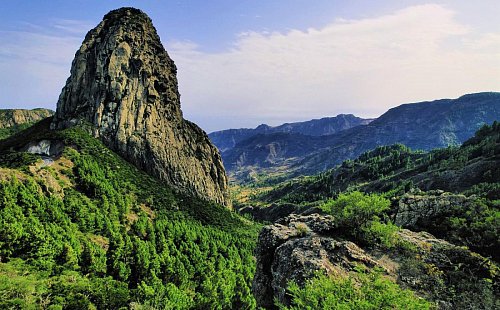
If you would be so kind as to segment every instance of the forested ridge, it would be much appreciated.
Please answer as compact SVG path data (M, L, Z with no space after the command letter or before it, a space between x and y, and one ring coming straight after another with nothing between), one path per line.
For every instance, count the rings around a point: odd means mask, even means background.
M90 127L83 125L60 131L47 130L51 120L45 120L7 139L0 140L0 294L0 308L20 309L254 309L257 305L251 289L256 266L254 252L261 225L219 205L178 193L124 160L88 134ZM284 182L273 190L252 199L263 204L267 201L290 202L318 208L320 212L333 215L338 228L335 238L352 241L370 251L385 251L401 263L400 276L411 276L424 282L414 286L391 280L380 270L355 270L335 279L318 274L302 286L290 281L287 292L291 298L291 305L276 304L279 308L288 309L336 307L398 309L412 306L416 309L433 309L437 299L462 308L474 304L481 310L498 304L498 275L497 258L499 217L497 166L500 124L496 123L479 129L475 136L461 146L429 152L414 151L402 145L379 147L320 175ZM419 228L458 245L466 246L491 260L459 247L446 253L453 262L451 266L443 266L421 259L421 252L400 238L401 230L394 222L395 197L426 197L434 192L415 192L415 187L428 185L450 176L459 180L461 174L467 174L469 183L448 183L456 192L477 197L464 204L452 205L428 220ZM66 146L62 153L50 159L29 153L13 151L30 141L52 140ZM307 236L307 227L296 226L298 236ZM482 170L480 177L470 177Z
M354 160L347 160L332 169L316 175L299 178L289 181L283 182L259 198L265 201L284 201L297 203L335 197L338 193L355 189L367 192L389 192L393 194L402 193L413 187L418 187L424 190L438 189L459 192L475 193L494 200L500 198L500 189L497 185L500 181L500 168L497 164L500 154L500 122L495 122L490 126L485 124L474 136L458 147L451 147L425 152L411 149L401 144L382 146L364 153Z
M241 218L222 206L175 193L162 183L140 171L122 159L86 133L82 128L73 128L57 132L48 132L35 127L36 139L62 140L66 146L62 155L51 164L43 164L38 155L3 151L0 162L0 271L0 308L100 309L141 308L253 308L255 304L250 288L255 266L252 255L259 226ZM11 143L18 143L28 135L11 138Z
M500 227L500 168L498 164L500 157L500 123L495 122L491 125L485 125L470 139L460 146L434 150L429 152L415 151L401 144L379 147L363 154L355 160L347 160L335 168L314 176L308 176L280 183L269 190L252 189L255 193L246 204L278 205L282 210L287 207L302 210L309 208L316 208L344 193L359 191L366 193L374 193L390 199L392 206L385 212L387 217L394 217L400 207L399 203L404 196L420 200L420 204L426 205L440 199L444 205L434 206L435 210L420 210L420 212L432 212L423 222L410 228L420 231L426 231L455 244L466 246L482 255L499 260L498 250L500 243L498 236ZM451 192L464 198L460 202L448 201L448 198L433 194L435 190Z

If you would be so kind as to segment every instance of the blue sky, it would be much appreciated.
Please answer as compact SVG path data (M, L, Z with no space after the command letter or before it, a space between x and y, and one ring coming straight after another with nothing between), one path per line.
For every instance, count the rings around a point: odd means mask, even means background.
M376 117L391 107L407 102L457 97L466 93L482 91L500 91L500 4L495 0L471 1L414 1L410 0L350 1L261 0L221 1L1 1L0 10L0 108L24 108L45 107L54 109L61 89L68 75L72 59L87 31L94 27L109 10L124 6L132 6L142 9L151 17L167 50L177 65L182 107L185 117L197 123L207 131L238 127L254 127L261 123L276 125L280 123L350 113L366 117Z

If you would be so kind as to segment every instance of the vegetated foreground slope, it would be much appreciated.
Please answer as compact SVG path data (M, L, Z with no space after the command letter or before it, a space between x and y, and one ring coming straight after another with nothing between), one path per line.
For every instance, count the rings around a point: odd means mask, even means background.
M321 207L327 215L291 215L263 228L260 233L256 251L257 268L252 287L258 305L271 309L275 300L281 304L280 309L497 309L500 305L498 286L500 269L496 263L473 252L465 247L453 245L426 232L417 233L397 227L387 218L386 213L390 208L390 201L377 194L367 195L357 191L341 195L335 200L326 201Z
M379 147L318 176L301 178L284 184L264 195L255 197L250 203L275 202L267 206L246 206L240 211L261 215L274 216L281 213L283 217L261 230L257 247L257 269L252 288L258 305L269 307L278 299L282 309L365 309L497 309L500 305L499 281L500 187L500 123L495 122L490 126L485 125L470 139L461 146L429 152L414 152L402 145ZM440 188L465 194L450 193L430 188ZM376 193L366 194L357 190Z
M353 159L365 152L377 147L399 143L414 149L428 150L460 144L470 137L484 124L490 124L494 121L500 119L500 93L477 93L463 96L457 99L446 99L429 102L407 104L391 109L378 118L366 125L357 126L331 135L323 136L319 139L295 134L269 135L256 136L242 141L234 147L223 152L222 157L226 168L229 172L230 176L238 181L257 181L259 175L277 175L272 172L283 171L282 167L287 167L286 171L292 176L301 175L311 175L332 168L346 159Z
M59 99L56 114L0 142L0 308L107 309L173 309L255 308L255 301L249 288L255 266L252 256L258 227L220 204L228 204L225 172L218 151L199 127L183 119L177 87L176 67L164 49L149 17L138 9L122 8L106 14L102 22L88 33L74 60L71 73Z
M349 160L335 168L315 176L299 178L282 184L254 199L260 202L275 203L270 209L244 207L242 211L264 216L279 213L286 215L294 210L296 204L302 204L301 211L308 210L307 205L314 206L336 197L342 193L357 190L364 192L376 192L392 199L392 208L388 214L398 225L417 231L426 231L459 245L465 245L483 255L499 260L500 200L500 123L494 122L492 126L483 126L474 137L465 142L462 146L436 150L428 153L411 151L409 148L399 145L378 148L372 151L365 153L355 160Z
M54 111L46 109L39 108L31 110L17 109L0 109L0 139L6 138L9 136L27 128L32 125L36 122L41 120L54 114Z
M334 117L326 117L319 119L315 119L308 121L288 123L273 127L265 124L260 125L254 129L246 128L222 130L210 133L209 137L213 143L217 146L220 151L223 152L232 148L242 141L259 134L288 133L293 133L310 136L319 136L330 135L353 127L370 123L373 119L365 119L357 117L351 114L340 114Z
M222 206L178 193L126 162L80 127L57 131L48 131L49 118L24 132L0 143L0 252L0 288L2 296L0 308L60 306L65 309L79 309L94 306L101 310L143 305L158 308L253 308L254 301L249 288L254 268L252 255L258 227L244 220ZM65 144L61 154L52 154L53 163L42 161L38 155L8 151L12 147L32 141L43 141Z
M3 306L58 305L68 308L86 308L92 305L103 308L151 306L157 308L253 308L255 304L249 285L255 266L253 254L258 227L243 220L225 208L171 191L158 181L139 171L86 133L88 129L79 127L56 132L47 131L49 119L1 143L0 193L2 204L0 209L2 242L0 246L0 278ZM349 305L354 307L360 303L384 308L411 303L425 309L432 305L418 296L440 301L442 306L472 306L477 309L485 309L499 303L494 292L498 268L490 261L466 250L434 239L429 235L397 230L387 219L387 204L376 197L364 198L355 193L324 204L323 209L334 214L334 222L330 223L320 218L318 224L301 224L302 218L285 232L291 237L286 247L280 247L281 258L295 259L316 253L314 246L337 245L325 249L339 251L345 254L332 254L343 262L339 265L331 260L343 275L334 279L321 277L305 281L299 286L280 284L290 290L291 306L297 309L304 305ZM472 209L452 210L455 214L445 216L453 226L441 225L437 227L458 240L468 232L473 237L488 241L487 234L495 235L495 218L490 205L473 204ZM42 163L37 155L8 151L25 145L28 141L46 141L67 146L60 155L53 154L53 164ZM492 151L491 142L498 143L498 123L479 131L474 139L466 143L472 152ZM393 169L389 161L378 168L384 175ZM283 225L271 230L281 243ZM351 291L351 298L334 301L346 291ZM306 226L316 229L326 229L319 237ZM402 277L403 282L391 280L393 276ZM416 290L417 295L401 288ZM364 290L358 290L359 283L363 283ZM295 255L285 255L290 250ZM415 153L417 157L427 154Z

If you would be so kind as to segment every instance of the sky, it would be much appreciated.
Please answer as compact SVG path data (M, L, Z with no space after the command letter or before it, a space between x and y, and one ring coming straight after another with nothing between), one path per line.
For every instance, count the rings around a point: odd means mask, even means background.
M230 128L254 127L263 123L271 125L350 113L366 118L377 117L390 108L405 103L457 97L468 93L500 90L500 2L496 0L432 0L428 1L406 0L256 0L117 1L113 0L0 1L0 108L29 108L42 107L55 109L59 94L69 75L72 60L86 33L98 24L109 10L125 6L140 8L151 17L165 47L177 66L182 109L185 118L195 122L208 132Z

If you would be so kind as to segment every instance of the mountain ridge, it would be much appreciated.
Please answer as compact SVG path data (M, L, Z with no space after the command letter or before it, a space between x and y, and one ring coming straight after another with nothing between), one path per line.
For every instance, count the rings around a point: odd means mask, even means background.
M268 136L262 141L248 139L241 142L233 148L221 153L224 163L231 176L239 181L248 180L250 174L267 174L286 166L293 175L306 174L312 174L332 168L346 159L352 159L364 152L379 146L401 143L411 148L426 150L453 145L459 145L472 136L477 129L484 124L490 124L500 118L500 93L487 92L465 95L455 99L443 99L418 103L404 104L389 110L378 118L366 125L361 125L344 130L332 135L324 136L318 141L313 138L307 139L301 136L298 143L306 143L307 147L300 152L289 153L285 152L280 153L281 157L274 159L278 165L273 166L266 162L269 152L257 152L258 150L269 149L272 144L275 149L283 144L283 138L276 136ZM287 136L285 141L293 141L294 136ZM251 154L259 154L253 158ZM286 143L287 148L291 143Z
M44 118L52 116L55 113L52 110L43 108L36 108L31 110L27 109L0 109L0 139L4 139L16 133L25 129Z
M276 126L270 126L266 124L262 124L254 128L245 128L221 130L209 133L209 137L222 153L223 152L235 146L242 141L258 134L287 133L297 133L305 135L316 136L328 135L356 126L366 124L374 119L365 119L357 117L352 114L340 114L334 117L326 117L298 122L289 122Z

